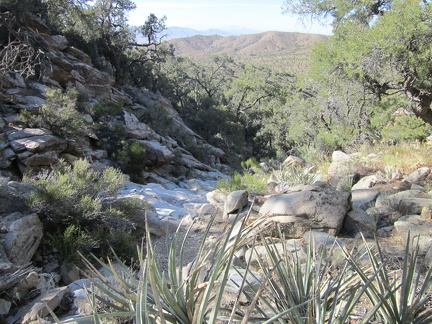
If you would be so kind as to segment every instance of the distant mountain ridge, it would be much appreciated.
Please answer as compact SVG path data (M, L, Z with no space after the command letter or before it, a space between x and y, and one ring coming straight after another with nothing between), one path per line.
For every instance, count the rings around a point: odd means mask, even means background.
M168 27L164 30L163 35L167 35L163 39L168 40L177 38L192 37L190 36L203 35L208 36L212 35L227 36L239 35L248 34L254 33L254 31L249 30L235 27L228 29L217 29L199 30L191 28L183 27Z
M203 35L197 35L189 37L172 39L167 41L174 46L176 55L200 60L204 60L212 55L226 54L241 61L252 63L257 63L275 68L285 72L294 73L304 72L309 69L310 58L313 46L318 42L324 41L328 41L328 36L323 35L289 32L282 32L271 31L261 33L236 36L227 36L225 37L218 35L207 36Z

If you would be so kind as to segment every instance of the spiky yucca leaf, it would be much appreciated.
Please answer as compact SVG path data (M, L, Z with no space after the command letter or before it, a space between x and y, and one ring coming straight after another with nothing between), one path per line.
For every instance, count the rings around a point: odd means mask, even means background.
M301 260L298 252L293 253L287 250L285 244L280 252L273 241L269 243L263 238L262 239L271 263L269 267L260 260L260 267L264 273L270 274L269 268L275 270L265 295L274 300L274 306L267 307L273 320L281 320L281 313L285 314L285 319L293 323L343 323L347 321L350 314L363 293L365 289L360 289L359 280L353 275L349 273L348 263L344 263L337 271L333 267L331 260L333 249L341 247L334 246L328 251L325 247L318 248L311 236L306 252L305 261ZM280 242L286 242L285 238L279 229Z
M371 249L363 238L366 251L371 267L370 269L366 269L358 264L355 259L350 258L349 261L363 282L369 282L373 276L373 283L367 286L366 293L371 303L374 307L368 312L367 317L377 316L384 323L411 323L424 324L432 322L432 311L425 309L425 305L429 299L428 295L432 284L432 267L423 275L418 267L419 263L419 238L412 242L410 233L408 235L405 248L405 253L400 275L396 272L389 272L386 268L385 258L377 240L376 243L376 253Z

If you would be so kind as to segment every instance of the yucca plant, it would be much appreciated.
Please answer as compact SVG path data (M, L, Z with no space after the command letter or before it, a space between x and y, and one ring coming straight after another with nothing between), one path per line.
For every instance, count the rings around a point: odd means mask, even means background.
M419 268L419 237L412 239L408 234L403 262L400 270L390 271L386 268L385 256L376 240L376 252L364 242L367 256L369 260L370 268L362 267L353 257L347 258L364 284L371 281L373 282L367 286L366 294L373 306L364 318L371 318L374 316L379 319L382 323L409 323L424 324L432 322L432 309L426 309L426 304L429 300L430 289L432 284L432 267L423 275Z
M267 315L270 319L266 323L282 320L292 323L345 323L364 292L366 285L361 287L360 282L346 262L336 268L331 262L333 249L341 247L335 245L330 249L316 245L311 234L311 238L307 246L305 260L301 259L298 252L289 252L284 244L281 252L277 249L274 242L268 242L262 238L270 260L270 266L260 262L260 266L263 272L269 274L273 271L266 292L266 298L262 301L267 307ZM285 238L279 229L280 241L285 242Z
M252 318L250 314L246 316L239 306L227 308L223 307L222 300L230 269L236 254L244 243L253 227L246 226L248 216L239 222L237 227L229 226L217 243L208 250L204 247L215 217L209 223L194 261L190 264L186 276L182 270L184 263L184 250L186 246L187 234L178 248L179 235L177 230L170 247L167 274L162 272L151 242L151 237L148 232L146 246L141 248L139 254L139 271L133 271L127 267L115 256L115 263L108 260L107 264L99 259L95 258L98 264L107 270L110 275L115 278L115 283L106 278L89 260L83 259L97 279L94 283L94 288L91 292L91 299L94 310L94 316L81 318L77 321L83 321L91 319L96 322L105 321L109 318L132 318L138 323L216 323L227 314L231 314L231 318L236 321L246 318ZM103 305L104 312L98 312L98 304ZM233 233L234 228L239 232Z
M313 184L318 178L317 174L306 172L305 173L305 169L299 166L294 166L286 168L280 166L279 169L273 171L273 174L277 180L279 184L285 187L288 187L300 184Z

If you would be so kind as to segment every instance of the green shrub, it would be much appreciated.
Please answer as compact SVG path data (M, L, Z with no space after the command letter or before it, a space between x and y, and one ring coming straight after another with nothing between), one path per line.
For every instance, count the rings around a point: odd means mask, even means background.
M58 90L47 89L46 92L47 97L46 104L39 109L35 110L23 110L20 116L21 120L33 127L37 127L46 128L53 132L53 134L68 140L76 140L79 144L82 140L83 136L87 135L87 130L85 121L83 115L79 113L77 109L78 93L76 89L70 89L65 92Z
M70 225L84 226L90 224L94 221L102 221L103 217L102 202L103 198L116 193L122 185L124 181L124 177L119 170L112 168L107 168L102 172L98 172L92 169L90 164L85 160L81 159L76 161L73 166L67 165L63 160L54 166L52 172L46 171L33 178L26 174L23 180L28 182L34 185L35 189L27 199L27 204L33 209L41 214L45 220L61 228L65 228Z
M118 104L111 102L106 102L101 104L99 103L94 104L90 106L90 113L95 120L99 121L103 119L103 117L110 116L122 116L124 112L123 111L123 107Z
M288 187L296 185L305 184L303 185L309 184L313 184L317 179L317 175L313 173L305 172L305 168L297 166L293 166L285 168L281 166L278 170L273 171L273 175L276 177L277 181L280 185Z
M398 143L406 141L414 141L412 140L424 141L431 133L431 126L427 124L419 118L412 116L402 116L395 119L393 123L383 128L381 132L382 140L386 142L394 143Z
M236 173L232 174L229 179L223 179L218 182L216 189L222 189L227 191L246 190L250 192L257 193L264 193L266 189L266 182L265 175L259 174L253 174L246 172L242 174Z
M69 225L64 231L58 230L53 234L48 234L48 242L51 246L57 250L61 257L63 261L69 264L77 262L80 258L78 251L87 256L89 252L98 246L98 240L77 225Z
M99 227L91 233L93 237L97 240L98 244L97 249L97 255L103 256L103 258L114 258L113 250L119 259L128 264L132 264L134 262L138 260L137 249L137 241L135 237L129 232L123 229L107 229L103 227Z
M146 157L146 151L144 147L140 143L136 141L129 141L125 143L122 149L117 152L114 156L119 166L123 172L131 176L131 180L135 182L141 183L142 181L140 173L145 170L148 164L148 161Z

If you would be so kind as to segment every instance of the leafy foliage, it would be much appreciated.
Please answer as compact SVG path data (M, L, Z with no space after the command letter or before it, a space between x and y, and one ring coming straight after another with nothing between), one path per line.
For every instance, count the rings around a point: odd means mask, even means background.
M47 97L46 104L42 106L39 110L26 110L21 113L20 117L22 121L28 124L32 127L39 127L48 129L60 137L81 143L83 136L87 135L87 130L86 123L83 116L78 110L78 93L76 89L70 89L65 92L59 89L55 90L47 89L46 93Z
M28 176L24 176L24 181L28 182L35 186L35 189L28 198L27 203L34 209L43 215L46 221L51 222L57 225L61 228L65 228L70 225L82 226L91 224L95 221L101 222L104 216L102 199L116 193L122 185L124 180L123 175L117 170L113 168L107 168L102 172L94 171L86 160L76 160L73 167L62 161L57 165L53 166L53 170L50 172L46 171L40 174L35 178Z

